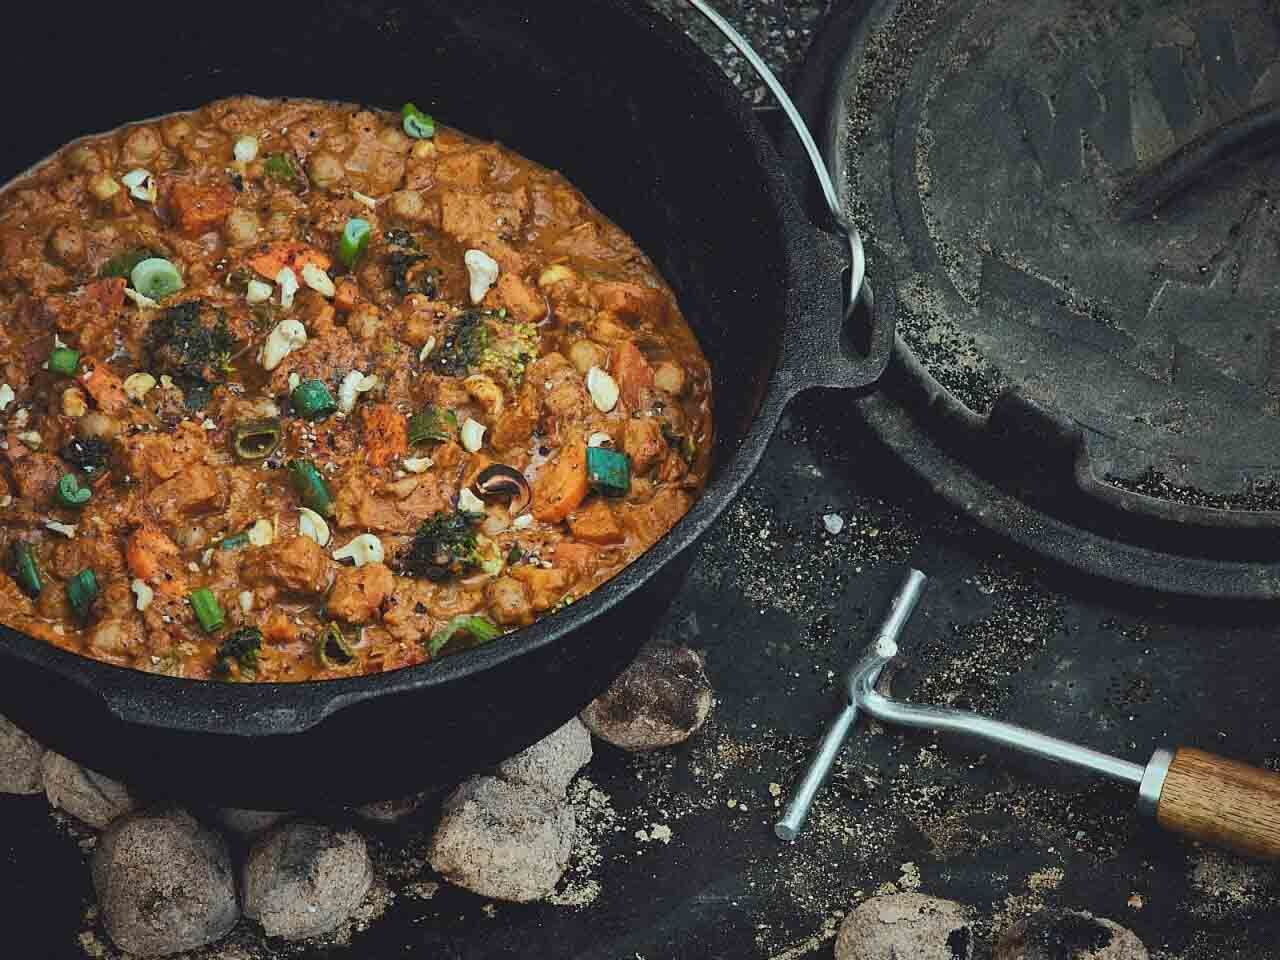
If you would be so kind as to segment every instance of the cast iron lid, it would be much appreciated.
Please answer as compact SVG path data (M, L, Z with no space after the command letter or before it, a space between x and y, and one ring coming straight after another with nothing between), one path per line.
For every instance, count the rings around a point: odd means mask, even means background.
M1280 13L1272 0L1206 3L1201 0L884 0L854 3L833 16L809 60L805 91L809 105L825 111L825 148L852 217L869 237L868 272L882 310L893 312L900 338L883 393L859 403L870 425L945 496L984 522L1072 566L1168 591L1271 598L1280 593L1280 458Z

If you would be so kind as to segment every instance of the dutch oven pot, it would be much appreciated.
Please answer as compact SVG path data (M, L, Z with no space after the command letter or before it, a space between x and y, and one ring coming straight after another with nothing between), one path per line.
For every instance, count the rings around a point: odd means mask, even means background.
M848 346L840 279L842 240L816 229L791 193L774 147L716 66L659 15L626 0L417 2L404 4L222 2L211 8L137 4L68 16L57 5L23 5L11 13L10 34L49 62L43 76L66 80L66 90L32 80L28 57L7 58L0 66L10 98L0 170L12 176L74 137L240 93L318 97L394 107L411 98L449 124L497 140L564 174L639 242L672 285L713 367L716 441L713 472L706 492L674 530L617 577L571 607L490 645L422 666L348 680L294 684L225 684L156 676L99 663L0 628L0 710L52 748L144 789L243 806L278 807L394 796L491 765L553 730L599 693L633 656L688 569L694 545L755 469L786 402L808 386L863 388L882 371L892 334L873 328L866 355Z

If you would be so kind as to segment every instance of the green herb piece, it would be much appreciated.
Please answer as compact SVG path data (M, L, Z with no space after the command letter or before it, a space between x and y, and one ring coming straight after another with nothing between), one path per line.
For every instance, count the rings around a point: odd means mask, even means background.
M321 665L326 668L345 666L351 663L355 657L355 652L347 640L338 624L330 622L321 633L316 642L316 655Z
M250 542L248 532L242 532L224 538L218 545L221 550L231 551L243 548L249 545Z
M184 287L184 282L176 266L165 258L149 258L138 263L132 270L130 275L132 287L141 294L153 300L159 300L178 292Z
M231 433L233 449L237 457L243 461L258 461L268 458L279 447L282 432L280 421L274 417L244 421L233 426Z
M626 494L630 487L630 460L625 454L603 447L588 447L587 452L587 466L588 480L592 487L609 496L621 496Z
M360 218L351 218L345 225L340 239L339 254L340 259L349 269L353 268L368 246L371 234L371 226L367 220Z
M333 511L333 499L331 490L316 466L312 461L295 459L290 461L287 467L291 484L305 506L322 515L331 515Z
M405 103L402 108L402 125L406 134L415 139L429 139L434 136L435 124L433 118L423 112L412 103Z
M453 618L439 631L432 635L427 643L427 652L432 657L437 656L447 643L460 633L468 634L474 640L474 645L489 642L501 635L501 629L491 621L482 616L468 615L461 615Z
M23 541L16 541L12 548L14 562L15 578L19 586L25 593L33 598L38 598L43 588L42 578L31 545Z
M283 182L293 184L299 180L299 174L290 155L282 152L268 154L263 163L264 172L273 179Z
M517 544L512 546L507 556L506 563L509 566L513 566L519 562L524 556L524 552L520 546Z
M477 569L482 563L475 526L483 519L483 515L459 510L439 512L421 523L413 539L399 559L399 567L402 572L436 581L442 581Z
M57 495L59 502L68 507L77 507L82 506L90 500L92 492L89 487L81 486L79 479L74 473L67 473L60 478L57 485Z
M93 604L98 595L99 590L96 576L91 568L80 571L66 583L66 595L72 609L77 617L82 623L87 622L90 616Z
M231 678L233 666L238 667L239 675L249 677L255 674L263 639L261 631L254 627L244 627L231 632L220 644L214 660L213 675L221 680Z
M48 360L48 367L50 371L64 376L74 376L80 360L80 353L76 350L64 347L57 347L51 353Z
M215 632L223 627L225 622L225 615L217 599L210 589L201 587L191 592L188 598L191 606L202 628L209 633Z
M337 411L338 406L324 381L312 379L301 382L291 394L291 402L295 411L301 416L314 421L323 419Z
M99 271L99 278L120 278L129 279L135 267L141 262L159 256L158 252L148 248L139 248L116 255L106 262Z
M412 445L430 442L443 442L451 440L457 436L458 428L457 415L451 410L445 410L429 404L424 410L412 416L408 424L408 442Z

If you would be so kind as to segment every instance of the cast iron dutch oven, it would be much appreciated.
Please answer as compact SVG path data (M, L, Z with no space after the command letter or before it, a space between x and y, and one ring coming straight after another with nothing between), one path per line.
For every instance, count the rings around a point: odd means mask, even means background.
M688 568L695 544L755 469L786 402L805 387L866 387L883 369L891 336L888 330L863 331L868 350L853 349L843 321L841 240L814 227L789 189L774 147L714 64L664 20L637 2L599 0L348 3L172 5L152 13L141 3L73 18L56 5L26 6L9 32L49 61L36 90L27 57L4 58L5 88L27 94L10 99L0 170L13 175L74 137L238 93L319 97L394 107L411 98L447 123L503 143L562 172L639 242L672 285L714 368L716 441L713 473L705 494L672 532L614 580L562 612L480 649L401 671L347 680L289 685L238 685L167 678L104 665L0 628L0 710L49 745L109 774L153 790L241 806L269 807L389 797L485 767L547 734L598 694L634 655Z

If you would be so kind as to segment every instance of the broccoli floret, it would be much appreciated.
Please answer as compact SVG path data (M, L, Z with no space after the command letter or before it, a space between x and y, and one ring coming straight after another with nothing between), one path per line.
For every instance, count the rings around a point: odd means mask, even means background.
M479 368L485 372L503 379L513 386L518 386L522 380L527 366L538 356L539 336L536 326L532 324L516 323L502 330L502 335L493 339L481 357Z
M233 631L220 645L215 658L213 673L215 677L226 678L231 675L233 665L237 667L241 676L251 676L255 673L263 638L261 631L251 626Z
M399 570L405 574L424 577L434 581L442 581L477 569L486 559L480 555L480 544L475 528L484 515L459 510L436 513L420 525L412 541L399 559Z
M478 368L493 343L493 335L486 321L493 312L482 310L468 310L457 316L452 322L441 343L431 355L431 363L438 373L451 376L463 376Z
M109 442L97 437L74 438L66 443L59 452L60 457L74 468L90 476L103 469L109 461L111 449Z
M207 307L201 300L191 300L169 307L148 328L145 345L155 371L170 374L175 380L206 383L220 378L225 372L230 356L239 345L228 329L224 315Z

